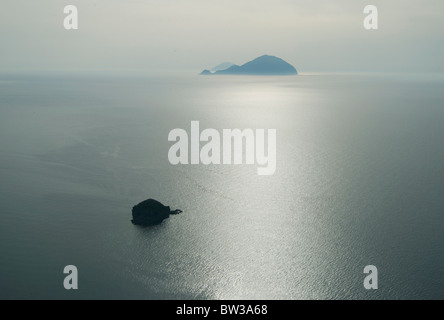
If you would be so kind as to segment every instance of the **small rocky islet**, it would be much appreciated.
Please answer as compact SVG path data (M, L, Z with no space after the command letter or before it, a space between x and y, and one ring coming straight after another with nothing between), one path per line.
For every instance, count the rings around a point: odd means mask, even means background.
M132 223L136 225L146 226L150 226L160 224L164 220L168 218L171 214L175 215L183 212L179 209L173 210L168 206L164 205L158 201L153 199L148 199L139 203L132 208Z

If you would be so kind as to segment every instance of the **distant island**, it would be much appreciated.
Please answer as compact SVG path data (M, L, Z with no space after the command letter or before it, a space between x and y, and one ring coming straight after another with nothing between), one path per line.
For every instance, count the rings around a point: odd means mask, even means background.
M199 74L204 75L297 75L297 70L293 66L282 59L274 56L264 55L257 58L242 65L237 65L229 63L223 63L210 70L216 70L213 72L207 69L204 70ZM221 66L226 67L225 69L222 69Z

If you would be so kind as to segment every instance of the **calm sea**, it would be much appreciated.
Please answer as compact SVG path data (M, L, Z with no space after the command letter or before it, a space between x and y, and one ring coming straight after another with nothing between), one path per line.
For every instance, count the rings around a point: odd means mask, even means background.
M422 74L304 74L296 77L162 76L75 74L1 74L0 83L0 298L79 299L125 298L164 299L444 299L444 75ZM257 176L256 165L192 165L172 166L168 160L168 133L175 128L190 129L191 120L199 120L201 129L268 128L277 130L277 169L273 176ZM132 206L149 197L185 211L150 229L135 226L130 222ZM67 291L63 286L63 267L74 264L79 270L79 289ZM365 265L378 267L379 290L365 290L363 286Z

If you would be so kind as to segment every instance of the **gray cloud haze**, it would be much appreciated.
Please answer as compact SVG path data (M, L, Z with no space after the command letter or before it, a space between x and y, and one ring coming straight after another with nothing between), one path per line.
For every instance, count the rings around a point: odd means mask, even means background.
M67 2L58 0L11 0L2 2L0 14L0 71L96 69L181 70L199 71L225 61L231 61L239 64L263 54L276 55L295 65L301 72L320 71L381 71L444 72L444 2L440 0L409 0L371 1L351 0L331 1L277 0L273 1L257 0L193 0L183 1L161 0L154 1L132 0L123 1L111 0L71 0ZM379 12L379 31L366 31L363 27L363 8L368 4L377 5ZM63 28L64 6L70 4L77 5L79 12L79 30L68 31Z

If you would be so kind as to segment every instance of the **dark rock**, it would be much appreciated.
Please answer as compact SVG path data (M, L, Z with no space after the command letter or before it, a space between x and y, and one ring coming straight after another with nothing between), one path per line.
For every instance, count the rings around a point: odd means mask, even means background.
M172 212L169 206L165 206L161 203L153 199L148 199L132 207L132 223L138 225L153 225L160 224L164 219L168 218L170 214L178 214L182 212L182 211L178 209L173 211Z

